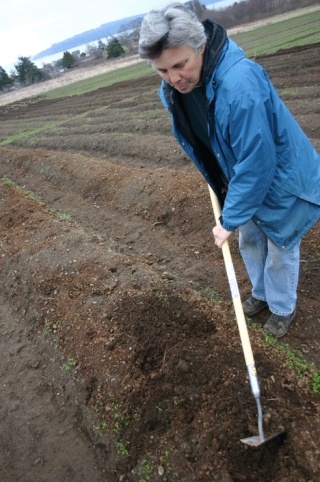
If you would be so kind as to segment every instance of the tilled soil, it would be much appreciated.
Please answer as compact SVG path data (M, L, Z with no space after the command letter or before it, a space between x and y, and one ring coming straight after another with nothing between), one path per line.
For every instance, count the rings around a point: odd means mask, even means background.
M171 136L169 119L156 94L160 82L155 74L138 81L122 83L89 94L48 101L44 96L0 107L0 177L0 265L1 269L0 322L1 401L0 481L171 481L294 481L320 481L319 267L320 261L319 222L302 241L298 315L285 339L278 341L265 337L262 328L269 311L260 313L253 323L247 320L260 383L266 436L285 431L287 437L258 449L247 448L239 439L257 434L257 410L250 389L221 253L214 245L211 232L214 223L207 186ZM257 60L266 67L280 93L316 147L320 148L319 97L319 44ZM242 298L250 294L250 285L238 252L236 234L230 244Z

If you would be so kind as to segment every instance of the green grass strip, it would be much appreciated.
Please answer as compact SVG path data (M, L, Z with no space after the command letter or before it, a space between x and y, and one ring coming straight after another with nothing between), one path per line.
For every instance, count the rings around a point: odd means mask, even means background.
M1 142L0 141L0 146L4 146L10 144L14 141L18 139L24 138L38 133L49 128L51 128L56 125L56 121L52 121L45 124L41 127L29 130L23 131L17 134L11 136L5 139Z
M134 80L155 73L152 69L144 60L135 64L121 68L116 69L112 71L97 75L97 76L75 82L71 84L57 88L47 93L46 96L48 99L52 99L69 96L80 95L103 88L104 88L119 82Z

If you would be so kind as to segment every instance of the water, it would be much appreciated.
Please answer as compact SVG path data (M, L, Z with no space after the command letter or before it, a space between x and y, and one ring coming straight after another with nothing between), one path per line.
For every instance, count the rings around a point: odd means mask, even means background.
M46 64L50 64L55 61L59 60L63 58L63 55L66 50L60 52L58 52L54 54L40 58L36 60L31 59L34 64L39 68L41 68ZM88 46L95 47L98 45L98 41L93 41L88 44L83 44L81 45L67 50L71 53L75 51L80 51L80 55L82 52L87 53L88 47Z

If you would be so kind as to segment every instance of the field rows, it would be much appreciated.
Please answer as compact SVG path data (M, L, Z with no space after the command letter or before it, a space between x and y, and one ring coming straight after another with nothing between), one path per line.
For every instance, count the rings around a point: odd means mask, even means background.
M255 435L257 428L255 401L251 395L221 251L215 248L212 236L213 216L207 185L178 146L171 133L170 118L157 97L159 79L155 74L134 82L125 82L82 95L49 100L44 98L17 108L1 108L0 129L3 141L0 150L1 187L0 248L2 297L12 306L17 323L28 326L29 334L43 335L64 358L71 379L76 381L80 394L75 408L77 429L88 439L90 448L100 455L103 466L103 481L118 482L159 481L159 466L165 473L161 480L200 482L243 480L248 482L316 480L318 470L319 412L319 395L311 391L314 372L304 361L302 376L286 357L294 350L318 366L320 341L318 336L319 290L319 224L306 238L302 246L301 285L297 318L290 329L285 350L266 341L262 326L269 315L266 311L258 315L258 323L249 327L262 383L267 435L286 429L290 434L285 444L261 458L246 449L239 441L243 436ZM261 60L269 67L274 81L309 134L317 138L319 90L319 47ZM16 397L5 398L8 392L3 393L9 412L6 437L12 439L22 426L34 434L47 434L47 429L33 413L29 419L16 417ZM16 465L6 457L7 468L16 472L10 480L22 480L28 463L36 470L49 473L47 461L53 459L51 444L43 465L26 456L27 444L20 444L25 455L12 451L21 468L18 478ZM236 232L229 243L242 296L249 296L250 286L239 252ZM73 398L54 385L55 376L49 378L54 401ZM48 365L58 373L62 371L58 361L50 355ZM20 358L26 349L20 338L16 354ZM37 391L34 400L40 413L43 408ZM31 364L29 368L39 376L41 367ZM19 387L13 380L14 372L8 370L12 386ZM65 432L59 431L61 446L65 441ZM73 480L68 475L55 480Z
M265 54L270 54L278 51L284 49L302 45L316 43L320 41L320 9L314 12L278 23L272 23L268 25L262 26L252 31L248 32L238 33L231 37L243 48L247 56L252 57Z

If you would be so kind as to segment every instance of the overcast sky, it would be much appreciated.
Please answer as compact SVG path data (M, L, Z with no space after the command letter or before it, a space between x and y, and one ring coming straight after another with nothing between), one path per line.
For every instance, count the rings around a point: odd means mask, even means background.
M154 8L161 8L169 3L169 0L63 0L0 0L0 66L7 70L12 68L20 56L31 57L59 42L88 30L96 28L103 24L131 16L145 13Z
M88 30L96 28L105 23L116 20L147 12L153 8L161 8L170 2L165 0L52 0L0 0L0 66L6 69L6 66L16 62L19 56L31 57L48 48L53 44Z

